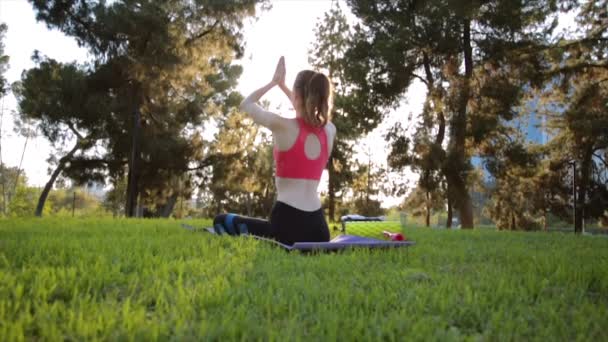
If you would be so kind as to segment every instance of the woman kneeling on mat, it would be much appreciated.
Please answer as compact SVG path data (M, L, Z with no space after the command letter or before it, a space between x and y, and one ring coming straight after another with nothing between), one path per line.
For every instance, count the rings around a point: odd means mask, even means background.
M252 234L275 239L282 243L291 245L297 242L329 242L329 230L321 207L321 203L317 190L321 176L331 153L336 132L334 124L329 121L331 102L331 84L325 75L309 70L302 71L297 75L292 92L285 84L285 61L281 56L271 82L249 95L241 104L240 108L251 116L254 122L270 129L273 136L276 175L275 179L278 197L273 207L269 221L230 214L217 215L214 221L214 228L217 233L227 233L231 235ZM293 104L296 114L296 119L289 119L263 109L255 103L274 86L279 86Z

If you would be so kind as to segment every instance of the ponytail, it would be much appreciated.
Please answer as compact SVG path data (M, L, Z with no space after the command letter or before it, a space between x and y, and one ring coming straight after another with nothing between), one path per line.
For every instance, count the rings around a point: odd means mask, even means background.
M309 125L315 127L323 127L329 120L331 105L331 85L329 80L324 74L306 70L299 73L294 86L294 90L299 92L300 97L303 101L301 110L304 121Z

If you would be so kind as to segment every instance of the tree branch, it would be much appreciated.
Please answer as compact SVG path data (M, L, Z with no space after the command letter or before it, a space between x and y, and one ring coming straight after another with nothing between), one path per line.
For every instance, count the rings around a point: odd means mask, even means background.
M585 68L591 68L608 69L608 62L600 62L596 63L584 62L580 62L582 63L577 63L573 65L571 65L560 67L554 68L548 71L548 75L553 75L564 72L569 72Z
M186 40L185 44L183 44L187 47L189 46L197 40L209 34L216 28L219 23L219 20L216 20L216 21L209 29L205 30L194 36Z
M595 153L593 153L593 156L597 158L601 161L602 161L605 166L608 167L608 162L599 155Z
M97 163L109 165L116 165L125 164L128 162L126 161L115 160L111 160L100 158L78 158L80 159L75 159L71 160L75 163L88 164L93 164Z
M532 50L536 51L541 50L546 50L558 48L568 48L577 45L589 43L594 43L598 41L608 41L608 38L596 37L584 37L586 38L572 40L561 43L550 45L545 45L539 44L525 47L531 50L528 51L532 52Z
M419 79L422 82L428 87L429 85L429 83L422 77L414 73L411 73L412 76Z
M66 123L68 127L77 137L79 141L85 140L84 139L84 137L78 132L73 123L69 121L69 122Z
M430 64L430 60L426 51L424 52L423 53L423 60L424 68L426 76L428 83L426 83L427 87L431 88L435 87L434 86L434 79L432 73ZM428 90L432 91L432 89Z
M191 168L188 168L187 171L191 171L200 170L208 167L212 165L220 158L229 158L237 156L241 154L237 152L238 153L222 154L213 154L207 157L203 160L199 166Z

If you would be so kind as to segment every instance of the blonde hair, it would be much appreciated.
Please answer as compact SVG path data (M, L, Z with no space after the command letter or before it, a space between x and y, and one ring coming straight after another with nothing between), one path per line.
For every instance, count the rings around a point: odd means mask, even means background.
M324 74L309 70L303 70L298 74L294 83L294 92L302 100L300 109L304 120L308 125L316 127L323 127L329 120L330 116L332 95L331 84L329 80Z

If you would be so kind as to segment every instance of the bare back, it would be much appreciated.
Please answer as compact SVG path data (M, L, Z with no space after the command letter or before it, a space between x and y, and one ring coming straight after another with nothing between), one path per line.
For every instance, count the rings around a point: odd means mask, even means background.
M322 207L318 192L318 187L321 180L302 179L275 177L278 196L277 200L304 211L315 211ZM273 138L275 146L279 151L287 151L294 145L299 134L299 126L296 119L284 119L284 124L273 130ZM305 140L304 149L306 156L310 159L316 159L321 153L321 144L318 138L313 135L308 135ZM324 128L327 138L327 142L328 154L331 154L336 133L336 128L330 121Z

